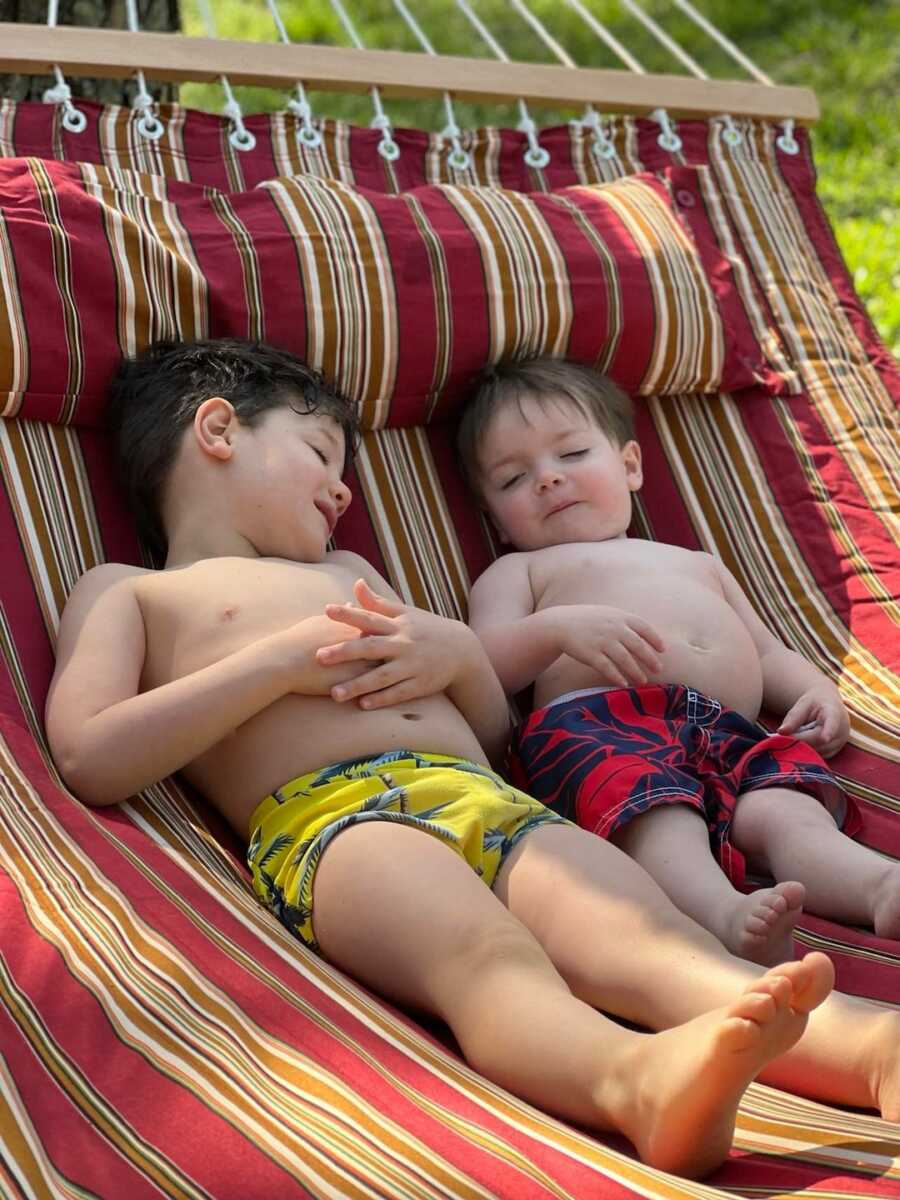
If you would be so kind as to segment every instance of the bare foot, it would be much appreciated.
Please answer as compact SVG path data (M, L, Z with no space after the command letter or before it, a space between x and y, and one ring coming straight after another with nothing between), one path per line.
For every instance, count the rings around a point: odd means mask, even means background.
M883 877L873 900L873 923L876 934L882 937L900 940L900 865L890 868Z
M798 882L782 882L772 888L757 890L746 896L736 894L737 903L728 923L727 931L722 939L727 948L737 956L764 965L773 965L790 960L793 956L793 930L801 914L805 893L804 886Z
M798 962L779 964L752 982L730 1006L712 1011L681 1026L640 1039L628 1078L632 1094L619 1124L648 1165L689 1177L701 1177L725 1160L732 1144L737 1108L745 1090L766 1063L790 1049L804 1032L808 1013L825 999L834 985L833 965L825 955L814 951Z

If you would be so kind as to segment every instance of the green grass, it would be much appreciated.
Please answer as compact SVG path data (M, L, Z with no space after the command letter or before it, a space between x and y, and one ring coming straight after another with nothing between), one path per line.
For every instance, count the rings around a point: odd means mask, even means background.
M900 86L900 4L889 0L694 0L699 9L777 82L813 87L823 114L813 133L820 194L860 295L886 344L900 357L900 123L896 104ZM608 67L621 65L561 0L530 0L530 5L581 65ZM451 0L410 0L410 5L441 53L488 54ZM666 0L645 0L644 6L715 78L739 78L741 69ZM350 44L327 0L279 0L279 9L292 41ZM367 47L419 49L387 0L346 0L348 10ZM682 70L614 0L586 0L592 10L650 70L670 72ZM546 61L549 53L504 0L473 0L473 5L514 59ZM223 0L215 8L219 36L262 41L276 40L277 34L263 0ZM443 127L444 115L439 102L391 102L387 107L396 126ZM313 94L314 110L367 124L373 112L366 97ZM462 126L490 122L515 125L516 112L460 104L457 118ZM283 108L286 95L243 87L235 90L246 112ZM181 99L188 105L219 111L224 101L219 87L183 86ZM182 0L185 33L206 33L193 0ZM535 112L542 123L555 123L572 112Z

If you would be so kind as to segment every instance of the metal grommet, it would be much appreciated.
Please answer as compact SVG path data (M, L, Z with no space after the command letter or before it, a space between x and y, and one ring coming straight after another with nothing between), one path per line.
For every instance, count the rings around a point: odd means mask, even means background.
M310 125L304 123L297 132L297 138L307 149L315 149L322 145L322 137L319 131L314 128Z
M605 160L609 160L615 157L617 153L614 143L608 139L601 140L599 137L595 137L592 142L591 150L594 155Z
M383 138L378 144L377 149L380 155L388 161L392 162L399 158L401 153L400 148L396 142L390 138Z
M456 171L463 171L468 169L471 165L471 159L469 153L460 148L452 150L447 159L449 166Z
M137 129L141 135L151 140L157 140L162 137L165 131L165 127L153 113L144 112L137 122Z
M679 151L682 147L682 140L676 133L670 117L665 109L660 108L655 110L650 114L650 118L658 123L661 127L661 132L657 138L657 144L662 148L672 153Z
M672 153L679 151L682 147L682 140L678 135L670 131L667 131L660 134L657 139L657 142L660 147Z
M524 155L524 160L529 167L540 169L546 167L550 161L550 154L545 148L537 146L529 148Z
M776 139L776 146L788 155L797 155L800 151L799 143L791 135L783 134Z
M83 112L73 106L69 105L65 107L62 118L62 125L68 131L74 133L80 133L84 131L87 125L87 119Z
M235 148L241 151L249 151L255 148L256 144L256 138L250 131L245 128L231 130L229 137L229 141Z
M794 119L784 119L782 133L776 140L776 146L788 155L795 155L799 153L800 147L793 135L794 127Z

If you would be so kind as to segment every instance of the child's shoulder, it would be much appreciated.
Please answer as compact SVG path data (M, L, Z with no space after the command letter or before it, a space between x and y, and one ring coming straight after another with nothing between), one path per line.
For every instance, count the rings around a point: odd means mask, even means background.
M132 590L137 580L147 575L157 574L154 570L129 564L107 562L99 564L87 570L77 581L68 598L67 606L73 603L83 603L96 599L113 588L120 590Z
M495 559L478 578L476 582L479 588L492 587L507 583L511 580L528 578L531 562L535 555L535 551L511 551Z

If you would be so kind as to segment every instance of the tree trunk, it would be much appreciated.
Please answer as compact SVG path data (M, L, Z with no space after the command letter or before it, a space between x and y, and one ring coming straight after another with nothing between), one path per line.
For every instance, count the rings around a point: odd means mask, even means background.
M57 24L100 28L127 28L125 0L59 0ZM98 100L103 102L129 104L137 89L134 80L79 78L68 79L74 96ZM178 0L137 0L139 27L143 30L162 32L177 32L180 28ZM0 75L0 98L41 100L45 89L54 85L56 81L52 76ZM47 23L48 0L0 0L0 21L39 24ZM177 84L156 84L147 79L148 89L157 100L168 101L177 99Z

